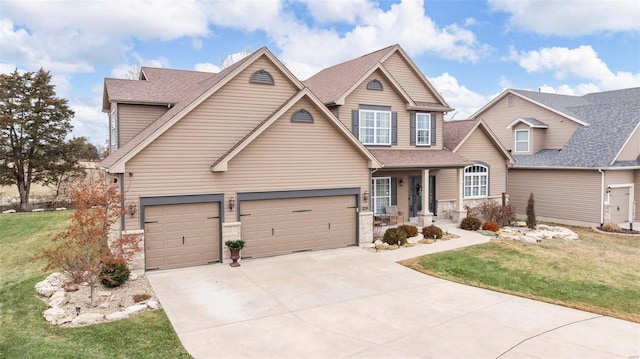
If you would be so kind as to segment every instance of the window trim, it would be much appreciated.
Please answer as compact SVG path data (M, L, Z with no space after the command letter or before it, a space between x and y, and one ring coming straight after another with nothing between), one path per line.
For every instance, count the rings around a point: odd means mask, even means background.
M392 132L393 128L393 116L392 111L388 110L380 110L374 109L360 108L358 111L358 139L365 145L373 145L388 146L392 145L393 140L393 136ZM374 127L367 127L363 126L363 112L370 112L374 113ZM388 114L388 121L389 125L387 128L377 127L378 119L378 114L382 114ZM388 137L386 142L377 142L378 134L379 130L388 130ZM365 142L363 132L366 129L373 129L373 142Z
M529 129L520 129L514 131L514 152L517 153L526 153L530 152L531 133ZM518 140L518 133L521 132L527 133L527 137L526 141ZM526 151L522 151L518 150L518 144L521 143L526 143L527 147Z
M476 198L484 198L489 196L489 179L490 169L488 165L481 163L476 163L476 164L468 166L464 168L463 183L462 182L463 190L463 198L467 198L471 199ZM485 170L481 172L466 172L470 169L475 167L482 168ZM478 195L473 195L473 191L474 187L478 189ZM473 180L476 176L478 179L478 184L474 185L474 181ZM467 178L471 178L469 186L467 184ZM481 194L483 186L485 189L485 194ZM482 178L485 178L485 185L482 184ZM467 188L469 188L469 195L467 195Z
M431 139L432 135L431 132L432 126L432 122L431 124L432 118L431 113L425 112L417 112L415 118L415 146L431 146ZM419 128L419 116L427 116L428 120L427 127L425 128ZM422 144L419 140L421 132L426 132L427 134L426 138L427 142Z
M110 113L110 150L113 151L119 148L119 130L118 115L117 104Z
M386 213L386 207L382 209L382 212L376 212L377 206L377 202L379 198L388 198L388 202L387 206L392 205L391 200L392 202L392 181L391 177L372 177L371 181L372 181L371 185L372 189L370 199L371 204L371 208L375 215L380 215ZM387 195L383 196L378 196L376 191L378 181L383 181L387 181L389 190Z

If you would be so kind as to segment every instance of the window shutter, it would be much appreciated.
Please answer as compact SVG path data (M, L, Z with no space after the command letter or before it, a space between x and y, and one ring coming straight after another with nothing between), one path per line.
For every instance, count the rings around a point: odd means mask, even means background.
M392 125L391 136L392 136L391 140L391 144L393 145L397 145L397 112L392 112Z
M395 177L391 177L391 205L397 205L397 178Z
M436 115L432 113L431 116L431 140L431 146L436 145L436 121L437 116L434 116Z
M410 145L416 145L416 113L411 111L410 116Z
M359 140L359 111L357 110L352 110L352 132Z

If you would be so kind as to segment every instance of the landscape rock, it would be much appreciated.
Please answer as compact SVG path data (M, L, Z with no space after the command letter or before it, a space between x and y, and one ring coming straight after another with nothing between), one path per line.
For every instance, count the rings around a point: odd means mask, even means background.
M56 286L53 286L48 282L45 280L40 282L36 283L35 288L37 294L43 297L48 298L60 288Z
M375 246L379 246L383 245L383 242L381 240L377 240L374 242Z
M407 242L413 244L415 244L419 242L424 239L424 238L423 234L419 233L417 236L413 237L411 237L407 238Z
M129 313L128 313L124 311L120 311L118 312L113 313L105 315L106 320L111 321L116 320L125 319L129 317Z
M39 209L33 209L32 212L43 212L46 210L42 208L37 208Z
M73 320L73 315L66 312L62 309L58 307L53 307L44 311L43 315L47 322L52 324L57 325L69 322Z
M109 297L111 296L111 292L107 291L97 291L97 296L102 297Z
M138 305L133 305L126 308L125 311L126 312L129 314L133 314L144 310L148 307L147 306L146 304L140 304Z
M71 326L75 327L80 326L96 324L100 322L104 321L104 316L103 314L95 313L83 313L85 314L81 314L75 318L71 321Z
M58 207L54 210L59 211L63 211L68 209L65 207Z
M531 243L537 243L538 241L536 238L528 236L520 236L516 238L518 239L517 240L522 242Z
M128 280L130 280L134 281L138 279L138 275L136 273L132 272L129 275Z
M8 209L10 210L6 210L1 213L6 214L16 213L16 210L12 209Z
M147 301L147 305L150 309L155 310L160 308L160 303L155 299L150 299Z
M65 291L62 289L58 289L57 291L52 294L48 302L48 306L52 308L54 307L58 307L62 306L68 302Z

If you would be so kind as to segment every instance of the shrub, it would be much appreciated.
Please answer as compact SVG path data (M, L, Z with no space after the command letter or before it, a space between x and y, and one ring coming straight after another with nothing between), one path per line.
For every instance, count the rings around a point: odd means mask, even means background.
M425 238L436 239L441 239L443 235L443 231L438 227L434 225L429 225L431 226L425 226L422 230L423 235Z
M398 228L389 228L385 233L383 238L383 242L392 245L403 245L407 243L407 235L402 229Z
M462 220L460 227L465 230L475 231L481 228L482 223L480 219L476 217L472 216L468 216Z
M535 229L537 224L537 223L534 206L535 206L535 201L534 194L531 192L529 197L527 206L526 211L527 218L526 223L527 223L527 227L531 229Z
M482 229L485 230L494 232L498 232L500 228L500 227L496 222L490 221L488 221L483 224Z
M118 287L128 280L130 273L128 266L125 260L112 258L104 262L103 268L100 274L100 278L101 282L105 287L112 288Z
M136 294L132 296L134 302L137 303L144 301L152 297L148 294L146 293L142 293L144 294Z
M611 232L618 233L622 232L622 230L620 226L616 223L615 222L607 221L602 225L601 229L607 232Z
M414 237L418 235L418 230L416 226L412 225L400 225L402 226L397 227L405 232L407 237Z
M515 219L515 210L513 206L509 205L501 206L503 205L494 200L485 200L477 207L472 210L472 212L468 212L468 216L479 217L485 221L497 223L500 227L508 224Z
M225 242L225 246L226 246L231 249L231 248L236 249L243 249L245 245L245 241L243 240L229 240Z

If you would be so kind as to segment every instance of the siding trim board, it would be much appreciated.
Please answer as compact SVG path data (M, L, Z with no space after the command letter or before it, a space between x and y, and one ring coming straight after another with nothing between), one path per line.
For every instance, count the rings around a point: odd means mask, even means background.
M337 99L334 103L336 105L345 105L346 99L353 91L357 88L370 76L378 69L386 78L386 80L390 82L394 88L400 95L408 106L416 106L414 102L408 94L385 67L379 62L365 73L361 78L354 82L354 84ZM393 53L391 50L381 61L382 63L387 57ZM445 103L443 99L442 103Z

